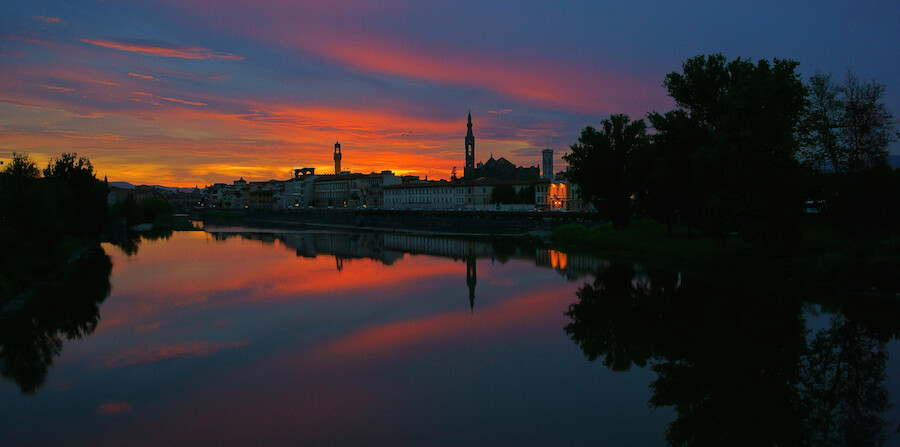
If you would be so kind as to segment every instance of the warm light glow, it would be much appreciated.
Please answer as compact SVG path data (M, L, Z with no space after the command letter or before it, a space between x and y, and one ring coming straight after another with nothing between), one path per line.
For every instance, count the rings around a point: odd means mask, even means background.
M563 252L555 251L557 250L549 250L549 255L551 266L556 269L563 270L566 268L567 262L567 254Z

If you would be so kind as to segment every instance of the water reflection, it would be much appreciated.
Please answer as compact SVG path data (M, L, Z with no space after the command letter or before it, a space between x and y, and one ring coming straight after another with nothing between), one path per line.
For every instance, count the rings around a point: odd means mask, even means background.
M246 445L266 438L265 444L382 445L662 445L879 445L891 432L887 391L896 379L886 377L898 332L898 304L865 302L850 308L846 302L807 304L752 290L704 283L673 273L505 241L374 233L235 231L192 232L135 241L141 252L104 246L114 261L114 296L103 301L110 288L109 258L103 255L78 262L66 276L40 294L43 298L4 316L0 324L3 374L31 394L47 381L38 398L23 395L11 385L0 389L0 429L14 445L72 445L83 439L91 445L116 445L124 438L145 445ZM67 428L49 431L31 426L56 419ZM61 348L65 340L92 333L90 339ZM103 302L103 323L98 325L99 303Z
M62 352L64 338L69 340L82 338L94 332L100 319L99 308L110 292L110 276L112 265L110 259L99 246L82 253L78 259L70 262L60 259L40 259L36 257L22 262L44 262L49 271L42 280L33 284L24 292L5 302L0 315L0 375L15 382L23 394L34 394L44 383L53 360Z
M570 255L554 250L503 239L485 240L388 233L360 233L306 232L284 233L253 231L224 231L208 230L215 240L224 241L235 237L267 244L281 243L285 247L295 251L298 257L313 258L320 256L334 256L335 269L341 273L353 260L366 259L374 260L389 266L408 255L426 255L432 257L447 258L466 263L465 283L468 290L468 302L470 311L474 312L477 281L477 259L482 258L494 262L505 263L513 259L533 261L535 266L553 269L571 281L596 273L605 263L594 256Z
M169 240L173 234L173 230L152 230L150 231L134 232L130 231L117 234L111 238L110 242L121 250L129 257L137 255L142 242L148 242L158 240Z
M678 275L614 263L601 271L592 284L585 284L576 292L577 300L565 313L571 320L564 330L591 361L599 359L612 371L627 371L633 366L650 366L657 378L650 384L652 407L671 407L677 412L665 435L672 446L722 445L883 445L892 429L882 416L888 408L886 382L886 342L900 331L897 304L873 323L843 315L833 317L824 329L808 330L799 301L681 279Z

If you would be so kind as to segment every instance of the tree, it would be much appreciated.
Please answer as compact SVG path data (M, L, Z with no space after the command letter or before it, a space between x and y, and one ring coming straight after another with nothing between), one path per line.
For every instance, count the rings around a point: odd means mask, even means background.
M872 80L862 82L850 70L841 84L833 82L830 74L817 73L810 80L808 103L801 130L803 146L800 159L818 174L812 177L814 188L807 193L811 198L827 201L829 217L842 228L854 234L870 233L874 230L894 231L897 211L883 204L896 202L896 173L892 172L887 163L887 147L894 138L893 116L884 103L885 86Z
M803 162L821 172L831 169L837 174L862 172L887 163L887 147L894 138L893 116L884 103L885 85L872 80L860 82L853 71L849 71L840 86L832 80L832 75L818 72L810 78L808 102L801 129L803 148L800 154Z
M645 148L648 141L645 122L640 119L632 122L626 114L615 114L601 122L601 131L589 126L582 130L578 143L570 146L571 152L564 155L563 159L569 164L568 179L579 186L583 199L594 204L604 217L613 222L615 227L622 228L629 223L631 216L630 200L634 190L626 169L629 158Z
M27 154L14 152L11 161L0 174L0 231L6 226L16 232L18 237L4 236L0 235L0 251L11 250L5 243L15 243L19 236L36 234L40 231L35 224L35 220L43 225L51 222L53 218L47 218L44 208L47 204L47 196L42 189L40 174L36 164Z
M887 147L894 137L892 121L893 117L883 101L886 87L871 80L861 83L852 71L849 71L839 90L843 96L840 124L843 142L846 146L846 169L852 173L887 163Z
M12 162L5 168L4 172L19 180L30 179L35 179L40 177L40 172L35 162L25 153L21 153L13 152Z
M774 245L797 240L802 199L799 193L796 131L799 127L799 118L805 104L806 89L795 71L797 63L789 60L761 60L756 63L739 58L729 62L721 54L691 58L683 64L683 73L673 72L665 76L664 87L700 135L691 138L696 145L690 155L694 200L703 204L703 227L711 234L722 234L738 231L748 241L762 241ZM657 119L657 124L666 124L670 121Z
M844 151L840 142L839 133L839 124L841 117L842 102L840 98L840 89L834 82L830 73L817 72L810 79L808 89L809 93L807 107L803 117L801 131L801 160L808 166L818 171L824 171L827 164L829 165L838 173L844 165Z
M62 219L66 228L72 235L81 237L98 233L106 223L108 211L107 199L108 185L97 179L90 161L85 157L77 157L77 153L63 153L60 157L51 160L43 171L44 177L49 183L57 198L58 213Z
M492 191L491 203L496 203L509 204L514 202L515 196L515 191L513 187L509 185L498 185L493 188Z
M691 119L684 110L676 110L662 114L654 112L647 116L656 133L651 137L652 143L643 162L647 164L642 201L651 216L667 224L669 236L672 232L672 224L679 220L686 223L689 229L702 224L704 202L694 186L692 159L696 150L708 144L710 135L697 121Z
M528 204L535 204L535 188L532 184L532 186L522 187L516 194L515 203Z

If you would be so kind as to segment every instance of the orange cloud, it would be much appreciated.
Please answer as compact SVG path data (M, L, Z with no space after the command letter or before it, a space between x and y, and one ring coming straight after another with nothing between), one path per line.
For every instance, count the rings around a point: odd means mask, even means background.
M218 53L206 48L171 44L166 42L140 40L134 39L117 39L107 38L105 39L80 39L80 41L93 45L105 48L136 53L141 55L200 60L208 59L243 60L243 57L227 53Z
M463 167L462 139L465 129L464 115L450 121L391 104L364 107L336 105L304 104L228 96L201 90L182 91L174 83L154 84L154 91L147 90L142 71L106 71L84 66L74 71L64 66L42 67L14 66L0 73L0 93L8 107L0 113L4 130L0 135L0 149L28 151L35 158L57 157L62 148L90 157L97 171L115 181L190 187L243 178L250 180L287 179L294 167L313 167L323 173L333 170L331 155L334 140L340 140L344 149L344 166L355 172L378 172L389 169L400 175L411 174L433 179L448 178L452 167ZM508 157L512 150L530 145L524 140L493 140L482 156L486 159L488 151ZM492 115L479 117L478 126L489 126ZM73 141L90 136L95 144L77 144ZM89 121L74 118L91 117Z
M156 79L153 76L149 75L131 72L127 73L131 76L147 80L152 80Z

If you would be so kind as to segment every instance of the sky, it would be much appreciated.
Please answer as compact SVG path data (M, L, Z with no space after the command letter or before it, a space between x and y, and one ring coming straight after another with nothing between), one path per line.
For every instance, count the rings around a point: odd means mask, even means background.
M88 0L0 0L0 160L9 160L13 152L26 152L42 166L65 151L89 157L98 174L112 181L187 187L243 179L251 181L289 178L294 168L315 167L318 173L333 173L333 143L341 141L343 169L367 173L385 170L437 179L463 170L466 114L472 112L476 160L504 157L519 165L540 166L541 149L554 148L556 171L564 167L561 155L577 140L580 130L618 112L636 119L675 107L661 85L665 74L681 70L681 63L692 56L717 53L733 58L797 60L804 79L821 69L842 79L849 67L858 75L887 85L886 104L900 117L900 1L739 2L703 1L683 2L512 1L340 0L309 2L297 0L174 0L170 1ZM900 156L896 142L889 151Z

